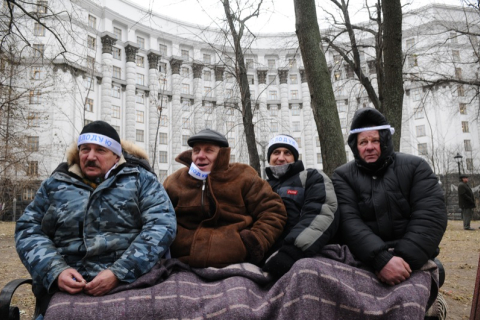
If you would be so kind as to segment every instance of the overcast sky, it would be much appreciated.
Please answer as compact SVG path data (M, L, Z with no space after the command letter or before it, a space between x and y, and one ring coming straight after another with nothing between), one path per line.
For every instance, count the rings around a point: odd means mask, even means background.
M146 8L152 8L154 12L188 22L205 26L211 25L213 19L223 16L223 8L218 0L134 0L133 2ZM264 0L264 10L259 18L250 20L251 22L246 25L255 32L294 32L295 28L295 21L293 0ZM430 3L437 3L453 5L460 5L462 0L402 0L402 4L409 4L408 8L414 9ZM350 13L355 22L366 20L364 16L351 10ZM320 22L323 14L321 10L317 10ZM363 1L357 0L351 0L351 3L363 3ZM328 1L323 0L322 3L328 3Z

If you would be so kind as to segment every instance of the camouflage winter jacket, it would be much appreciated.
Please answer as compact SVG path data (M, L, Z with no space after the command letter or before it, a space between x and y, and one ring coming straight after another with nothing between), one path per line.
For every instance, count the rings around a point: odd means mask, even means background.
M174 239L176 232L176 221L173 207L163 187L158 181L155 175L137 164L127 163L122 155L119 166L111 176L94 189L82 181L78 163L78 152L75 145L68 154L68 164L63 164L47 179L43 182L34 199L17 222L15 237L17 251L23 263L31 274L37 291L43 287L50 291L54 289L52 285L61 272L70 267L75 268L89 282L101 271L108 267L120 281L129 283L150 270L153 266L165 253ZM134 150L140 153L146 157L143 150ZM125 145L122 141L122 146L125 151Z

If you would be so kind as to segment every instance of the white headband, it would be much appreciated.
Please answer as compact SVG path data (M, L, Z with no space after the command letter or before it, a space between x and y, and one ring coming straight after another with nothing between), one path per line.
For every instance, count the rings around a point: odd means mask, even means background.
M120 143L119 143L115 140L107 136L101 134L93 133L85 133L81 135L80 135L78 139L77 146L78 147L83 144L85 144L90 143L99 145L104 147L110 150L116 154L116 155L121 156L122 154L122 148Z
M287 136L283 135L279 135L277 136L276 136L269 141L268 149L273 145L279 143L291 145L293 147L298 151L298 144L294 138Z
M381 126L369 127L359 128L351 130L349 134L355 134L366 131L381 130L385 129L389 129L392 135L394 134L395 130L394 128L389 125L383 125Z

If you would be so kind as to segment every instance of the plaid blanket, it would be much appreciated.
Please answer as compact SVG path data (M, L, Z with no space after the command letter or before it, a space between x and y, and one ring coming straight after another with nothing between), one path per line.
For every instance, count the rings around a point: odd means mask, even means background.
M246 263L232 265L221 269L214 268L194 269L175 259L163 260L149 272L131 284L119 286L106 296L94 297L83 294L71 295L61 292L54 294L45 316L45 320L89 319L281 319L423 319L427 308L433 303L438 292L438 273L434 261L429 261L422 270L413 272L409 280L393 287L385 285L378 281L374 273L364 267L354 259L346 246L327 245L319 256L298 260L289 272L276 281L256 266Z

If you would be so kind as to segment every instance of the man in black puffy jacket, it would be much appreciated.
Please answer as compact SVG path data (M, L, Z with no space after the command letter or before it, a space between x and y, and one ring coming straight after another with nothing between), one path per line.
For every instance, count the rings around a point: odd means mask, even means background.
M337 212L337 202L332 182L324 173L314 169L305 170L302 162L299 158L298 145L294 138L288 135L280 135L270 139L267 155L270 166L266 168L269 183L274 191L281 196L287 211L287 223L281 236L277 241L271 252L279 251L268 259L262 269L279 277L286 273L296 261L302 258L312 256L317 253L330 241L337 231L339 220Z
M398 284L409 278L412 271L420 269L429 259L433 259L439 252L438 246L446 229L447 217L443 194L437 178L426 161L419 157L393 151L392 135L395 131L380 112L372 108L363 108L355 113L352 123L348 143L354 155L354 160L336 169L332 179L335 187L341 219L339 230L341 238L358 260L372 267L381 281L390 285Z

